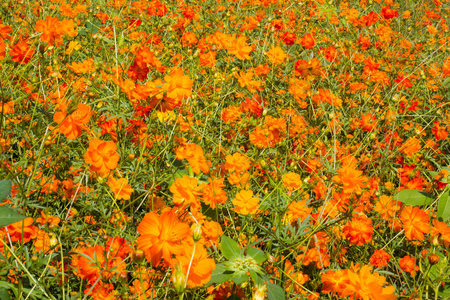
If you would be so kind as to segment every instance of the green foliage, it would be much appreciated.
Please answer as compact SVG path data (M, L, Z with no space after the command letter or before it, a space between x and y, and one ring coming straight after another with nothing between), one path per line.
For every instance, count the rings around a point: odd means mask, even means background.
M422 191L411 189L407 189L401 191L394 195L393 200L397 200L407 205L419 205L419 206L432 204L431 203L434 201L434 197L431 195Z
M3 206L0 206L0 227L7 226L14 223L24 220L26 217L16 212L16 211ZM10 194L11 190L11 181L7 180L4 180L0 181L0 201L2 201Z
M220 264L216 265L216 269L213 271L210 282L206 285L218 284L227 281L231 281L238 285L248 281L251 279L255 285L262 285L267 284L268 296L270 300L283 299L285 298L284 291L282 288L274 284L270 283L269 277L265 274L260 265L268 259L262 250L249 246L245 247L241 249L236 241L224 235L221 239L221 253L227 260Z
M447 187L439 199L439 201L437 213L438 217L442 219L445 222L449 220L450 220L450 189Z

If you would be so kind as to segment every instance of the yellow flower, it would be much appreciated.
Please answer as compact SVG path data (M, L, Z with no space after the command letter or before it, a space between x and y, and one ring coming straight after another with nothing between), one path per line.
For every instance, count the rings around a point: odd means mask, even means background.
M70 55L76 50L80 50L81 49L81 45L76 41L70 41L66 50L65 49L65 54Z

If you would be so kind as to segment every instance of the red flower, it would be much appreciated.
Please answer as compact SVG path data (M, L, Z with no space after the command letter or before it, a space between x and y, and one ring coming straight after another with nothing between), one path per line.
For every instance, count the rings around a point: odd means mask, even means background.
M419 268L415 263L415 258L408 256L406 256L402 258L399 261L400 268L405 272L409 272L412 276L415 276L417 270L418 272Z
M310 49L314 47L316 43L314 36L310 33L307 33L302 37L300 42L303 47L307 49Z
M29 45L25 42L19 42L14 46L10 52L9 52L12 57L12 60L17 62L21 64L27 64L31 59L34 53L34 50L30 49Z
M372 223L372 219L368 218L352 218L351 222L347 223L343 230L345 237L352 243L361 246L368 242L372 240L373 228Z
M440 140L445 139L447 138L449 133L445 129L445 127L440 126L439 121L435 121L433 122L434 126L432 129L432 133L433 133L436 139L436 140Z
M370 258L370 264L378 268L382 268L384 266L388 266L388 264L390 260L390 256L385 250L381 249L380 250L376 250Z
M283 42L287 45L293 45L297 39L294 33L288 32L284 32L280 37Z
M398 11L394 9L392 9L388 6L382 8L381 13L382 17L387 20L394 18L398 16Z
M416 206L405 206L400 216L405 231L405 235L408 240L418 240L420 241L424 239L424 233L429 233L430 228L429 219L429 215L423 210Z

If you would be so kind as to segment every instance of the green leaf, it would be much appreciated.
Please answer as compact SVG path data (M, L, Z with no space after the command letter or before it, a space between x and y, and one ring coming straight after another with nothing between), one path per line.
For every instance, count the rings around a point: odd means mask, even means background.
M11 209L1 206L0 207L0 227L6 226L23 220L27 217L22 215Z
M92 33L92 34L96 34L98 31L101 25L101 23L97 20L93 21L95 22L88 21L86 24L86 30Z
M5 300L9 300L11 299L7 290L7 289L4 288L0 288L0 299Z
M1 180L0 183L0 201L4 200L11 192L11 181L9 180Z
M269 282L267 286L267 291L268 299L271 300L281 300L285 299L285 292L283 288L279 287L279 286Z
M269 282L269 278L266 276L262 274L257 273L254 269L249 269L248 272L250 273L250 277L253 279L254 283L256 286L265 284L263 283L265 282Z
M448 288L444 288L443 290L439 290L438 294L441 298L440 299L446 300L450 299L450 288L446 287Z
M438 209L438 217L441 218L445 222L450 219L450 189L447 189L441 196L439 200Z
M411 189L407 189L399 192L395 195L394 194L393 200L397 200L402 202L407 205L427 205L433 202L434 200L433 196L429 194L422 191Z
M249 276L248 276L246 271L238 271L233 273L232 276L231 280L237 285L238 285L248 280L249 280Z
M232 276L229 274L225 274L226 270L225 266L221 264L218 264L214 270L212 272L210 281L206 284L207 287L213 284L219 284L231 279Z
M450 77L448 77L444 80L443 85L443 87L448 88L450 88Z
M252 247L251 247L247 249L247 256L249 256L253 258L257 264L260 264L266 260L267 258L265 254L262 250Z
M221 239L221 251L225 258L229 260L233 260L237 258L241 258L242 257L241 253L240 248L237 242L236 242L230 238L225 236L224 235Z

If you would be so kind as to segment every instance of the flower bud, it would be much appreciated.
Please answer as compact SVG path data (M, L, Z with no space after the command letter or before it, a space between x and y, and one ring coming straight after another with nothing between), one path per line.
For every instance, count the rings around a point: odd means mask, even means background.
M440 258L439 257L437 254L431 254L428 256L428 260L431 265L434 265L438 263Z
M202 235L202 228L200 224L198 223L196 223L191 226L191 230L193 231L193 238L195 242L199 241L201 239Z
M184 273L182 272L181 267L177 264L174 272L171 278L172 281L174 285L174 287L177 293L181 293L184 292L186 283L186 277Z
M145 257L145 254L143 250L141 249L137 249L137 250L133 252L132 256L133 260L136 264L140 264L144 261Z
M58 244L58 240L56 236L52 235L50 238L50 247L52 248L57 246Z
M267 286L265 285L258 285L256 288L256 290L253 295L253 300L261 300L265 299L265 295L267 288Z

